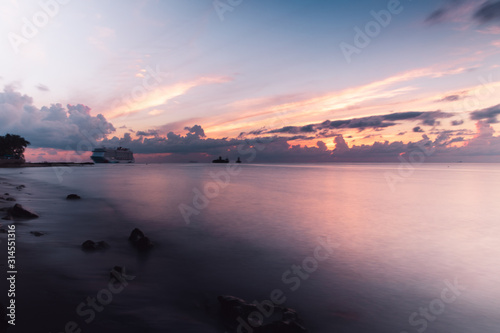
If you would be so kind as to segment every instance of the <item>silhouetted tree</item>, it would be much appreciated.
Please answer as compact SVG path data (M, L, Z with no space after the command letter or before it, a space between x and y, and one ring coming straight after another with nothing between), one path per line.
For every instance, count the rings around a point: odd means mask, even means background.
M17 135L6 134L5 136L0 136L0 157L4 157L8 156L17 159L24 159L24 153L25 149L30 143L21 136Z

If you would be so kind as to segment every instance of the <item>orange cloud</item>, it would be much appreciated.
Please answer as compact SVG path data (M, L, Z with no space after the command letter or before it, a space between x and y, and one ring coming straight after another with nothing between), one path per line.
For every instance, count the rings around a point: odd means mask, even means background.
M301 99L291 96L296 101L276 103L281 98L271 97L266 100L262 98L238 101L228 105L229 112L214 119L209 123L204 125L207 131L213 134L221 133L225 135L250 128L259 128L263 127L270 128L270 123L278 123L281 125L301 125L316 121L320 121L331 118L333 111L348 110L349 114L337 114L341 117L352 117L352 109L363 103L373 103L377 100L389 100L416 90L417 88L410 86L400 86L409 81L426 77L431 78L438 78L450 75L456 75L467 71L468 67L441 68L434 66L430 67L412 70L391 76L385 79L360 86L329 93L316 97ZM236 116L230 116L233 111L238 111ZM270 119L271 114L276 116ZM362 113L366 116L371 114Z
M233 80L228 77L199 77L201 78L186 82L181 82L166 86L161 86L148 90L144 87L140 85L133 89L115 104L118 104L106 113L106 116L111 119L138 112L149 108L153 108L164 104L174 98L186 94L191 89L202 85L218 83L223 83Z

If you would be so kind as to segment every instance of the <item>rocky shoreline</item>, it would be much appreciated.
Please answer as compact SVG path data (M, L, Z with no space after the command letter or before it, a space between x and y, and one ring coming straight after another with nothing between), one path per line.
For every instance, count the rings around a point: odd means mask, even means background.
M121 317L119 305L122 299L121 307L135 309L138 301L137 294L132 293L134 288L141 288L148 284L147 278L130 259L136 254L139 267L149 260L155 260L161 247L153 235L153 241L141 230L137 228L130 229L128 224L116 235L107 235L109 230L88 237L87 232L74 231L72 235L65 231L58 233L63 228L68 228L71 222L76 227L76 222L70 219L59 219L36 203L42 192L33 187L31 183L21 184L0 177L0 215L3 219L0 232L3 241L10 224L16 225L18 248L18 260L30 263L19 270L23 273L19 277L17 298L23 303L30 302L29 306L20 306L17 310L18 321L16 328L3 322L8 332L16 332L20 329L39 327L40 320L45 321L42 327L53 330L66 325L83 329L87 326L86 319L95 318L82 316L81 313L90 313L91 307L81 301L87 299L88 295L112 292L113 307L107 306L105 312L94 314L99 318L91 323L93 331L101 331L109 325L122 325L120 332L133 332L142 327L152 327L134 317L128 319ZM212 326L214 332L222 329L227 332L286 333L307 333L296 311L284 305L249 303L235 296L224 295L214 296L208 302L210 310L206 314L204 325ZM43 194L49 198L57 194L57 198L50 199L60 207L69 207L77 216L86 205L94 205L85 195L52 192ZM63 268L69 263L73 263L74 267L67 267L61 271L52 271L60 264L50 258L60 256L62 251L67 258L62 263ZM96 293L94 286L107 283L112 287ZM51 302L51 309L34 311L47 302ZM63 312L55 317L47 315L52 308L56 312L63 308ZM46 224L51 220L56 220L57 225L50 229ZM49 245L62 243L67 244L63 248ZM84 277L79 272L80 268L87 271L90 267L91 272L86 271ZM122 296L113 291L127 289ZM0 253L1 259L5 253L3 245ZM45 290L41 297L36 290ZM88 261L82 264L79 258L83 258ZM101 258L98 262L93 261L96 257ZM5 319L5 310L0 316ZM5 290L4 284L0 283L0 287ZM3 298L1 308L5 309ZM95 303L103 307L107 304ZM89 284L90 276L94 282ZM159 308L166 305L158 303ZM46 252L40 254L40 249Z

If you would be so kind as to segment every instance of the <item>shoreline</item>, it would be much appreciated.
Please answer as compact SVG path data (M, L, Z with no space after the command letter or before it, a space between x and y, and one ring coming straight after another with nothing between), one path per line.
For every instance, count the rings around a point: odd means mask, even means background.
M0 281L1 298L0 303L2 317L8 311L7 307L13 299L15 303L15 325L0 323L0 332L60 331L76 323L84 331L91 329L99 332L116 330L127 333L141 330L141 321L139 316L134 316L125 322L122 308L126 308L131 303L126 301L139 285L134 282L126 288L122 295L115 295L113 303L107 306L104 313L95 312L96 319L89 324L84 320L89 318L76 311L79 305L86 302L88 297L95 297L110 281L110 272L114 266L123 265L134 274L137 269L133 249L129 249L127 237L131 227L126 223L117 235L110 234L105 235L96 228L97 214L104 214L110 223L114 223L121 218L116 212L106 213L110 208L107 204L88 198L76 201L66 200L66 195L78 189L61 188L17 176L2 174L0 178L0 219L7 215L7 210L17 204L38 214L40 218L4 220L0 220L0 267L6 275L9 270L7 263L8 231L15 228L15 295L7 297L11 287L5 278ZM82 250L81 245L86 239L104 240L112 244L112 248L106 251L86 252ZM85 306L84 310L89 311L89 307Z
M33 163L27 162L29 163L15 164L4 164L0 163L0 168L15 168L36 167L61 167L82 166L90 166L95 164L92 162L74 163L76 162L49 162L37 163Z

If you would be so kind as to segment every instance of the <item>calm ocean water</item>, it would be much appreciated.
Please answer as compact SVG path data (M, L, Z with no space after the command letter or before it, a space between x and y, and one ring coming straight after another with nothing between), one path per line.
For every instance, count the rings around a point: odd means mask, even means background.
M25 241L36 245L40 256L48 259L47 274L57 273L68 304L76 306L89 294L96 294L103 285L102 273L120 263L137 278L88 324L75 314L73 319L82 325L84 332L115 331L117 321L124 325L119 331L165 332L225 332L214 317L217 295L226 294L259 301L270 299L272 290L281 290L288 306L297 310L310 332L455 332L498 332L500 328L500 264L500 164L425 164L408 171L395 164L243 165L229 173L226 165L188 164L136 165L103 165L66 169L39 168L0 170L0 174L31 185L32 199L25 203L41 214L43 218L17 228L21 237L35 227L48 235L38 238L25 236ZM125 240L133 227L140 227L158 246L146 256L137 255ZM80 251L79 246L85 239L106 240L112 248L104 253L90 254ZM80 194L84 200L70 203L54 200L70 193ZM68 318L62 317L52 331L61 331Z

